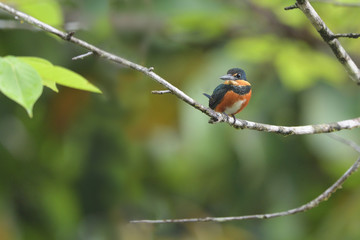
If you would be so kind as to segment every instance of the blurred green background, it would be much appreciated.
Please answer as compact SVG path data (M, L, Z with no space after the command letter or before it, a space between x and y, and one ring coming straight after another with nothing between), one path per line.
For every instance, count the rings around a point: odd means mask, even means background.
M357 154L351 149L323 135L297 136L282 137L274 134L245 130L236 130L225 124L208 125L208 117L171 95L152 95L150 90L160 90L164 88L140 73L95 57L72 61L72 57L87 52L79 47L39 31L19 29L30 27L25 23L19 23L11 30L7 24L16 22L13 17L0 10L0 55L38 56L79 73L102 89L102 95L64 88L57 94L46 88L34 109L34 117L30 119L23 108L0 94L0 240L27 239L32 240L65 239L103 240L112 239L207 239L266 239L270 240L307 239L360 239L360 174L356 172L330 200L308 212L276 219L221 223L166 224L162 225L128 224L130 220L244 215L280 211L299 206L313 199L335 181L357 159ZM238 118L278 125L300 125L333 122L360 116L360 92L300 10L284 11L284 7L291 5L295 1L275 0L238 1L234 0L80 0L1 0L59 28L76 31L76 36L113 53L148 67L153 66L156 72L202 104L207 105L203 92L210 93L220 82L219 77L232 67L244 68L253 87L253 96L247 108L239 114ZM360 32L360 8L342 7L314 1L314 6L334 33ZM360 63L360 40L340 39L356 63ZM360 144L359 129L343 131L339 134Z

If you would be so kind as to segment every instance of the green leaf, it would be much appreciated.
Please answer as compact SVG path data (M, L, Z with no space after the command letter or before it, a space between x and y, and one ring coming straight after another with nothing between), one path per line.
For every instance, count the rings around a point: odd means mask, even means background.
M100 90L92 84L88 82L85 78L78 74L72 71L59 66L55 66L47 60L41 58L33 57L17 57L25 62L29 64L37 70L43 80L43 84L57 92L58 90L55 83L65 86L73 88L92 92L101 93L101 90Z
M52 72L53 68L53 64L50 62L44 59L35 57L16 57L19 59L32 66L40 75L41 76L43 85L51 89L56 92L58 92L55 81L53 79L53 74Z
M11 56L0 58L0 91L5 95L19 104L25 108L30 117L32 117L32 110L35 103L40 96L42 92L43 87L41 78L37 72L29 65L20 60L15 57Z
M62 67L58 66L54 66L52 70L53 76L53 80L58 84L69 87L81 90L84 90L97 93L102 93L101 90L86 80L85 78L78 74L72 71Z

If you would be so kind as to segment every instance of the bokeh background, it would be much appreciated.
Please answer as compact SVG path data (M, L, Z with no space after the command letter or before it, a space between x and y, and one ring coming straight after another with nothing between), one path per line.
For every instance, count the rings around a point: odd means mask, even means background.
M164 88L140 73L95 57L72 61L72 57L86 52L84 49L18 22L0 10L0 55L37 56L77 72L102 89L102 95L61 87L58 94L46 88L34 109L34 117L30 119L23 108L0 94L0 240L82 239L87 240L136 239L274 239L360 239L360 174L356 172L332 198L309 212L276 219L221 223L166 224L162 225L129 224L130 220L244 215L280 211L299 206L313 199L334 182L358 157L354 151L324 135L294 136L285 137L274 134L245 130L236 130L225 124L208 125L208 117L171 95L152 95L150 90L160 90ZM206 105L208 100L201 93L210 93L222 81L217 78L233 67L244 68L253 87L253 96L248 106L237 117L253 121L279 125L301 125L332 122L360 116L360 91L300 10L284 11L284 7L291 5L295 1L275 0L238 1L234 0L80 0L1 0L58 28L76 31L76 36L113 53L148 67L153 66L156 72L199 102ZM334 33L359 32L360 7L344 7L322 2L313 2L314 6ZM340 39L356 63L360 64L360 39ZM360 144L359 129L338 133Z

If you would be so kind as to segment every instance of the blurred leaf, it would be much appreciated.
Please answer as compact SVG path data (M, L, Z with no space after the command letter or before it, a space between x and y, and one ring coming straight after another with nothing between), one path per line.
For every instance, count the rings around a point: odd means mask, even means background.
M5 0L5 2L10 3L16 6L17 9L26 13L37 19L55 27L59 27L63 25L63 18L61 8L58 2L54 0Z
M265 11L269 11L269 14L273 14L284 24L295 27L309 26L309 23L307 19L306 19L301 11L296 11L292 12L288 11L284 11L284 7L290 6L292 3L287 0L275 0L271 1L255 0L256 4L260 7L264 9Z
M62 239L66 239L73 234L77 224L79 215L79 207L71 189L63 185L59 185L59 183L49 182L40 187L39 201L48 220L48 224L52 226L57 236L61 236Z
M353 19L357 19L359 15L359 8L355 7L342 7L331 4L325 4L320 2L316 3L314 1L314 7L325 23L329 26L331 30L335 32L339 31L344 32L358 32L360 29L358 22ZM348 1L348 3L353 3L359 1ZM345 2L344 0L340 2ZM341 21L338 20L341 19Z
M359 203L360 199L360 192L357 187L353 192L344 192L347 193L340 196L337 196L335 204L330 207L324 217L319 221L319 225L314 234L314 239L325 239L329 240L346 239L360 239L359 222L360 207ZM339 219L344 219L344 221L339 221Z
M259 65L262 62L269 62L274 63L281 80L284 84L284 85L293 90L302 90L309 87L318 80L323 80L335 83L340 82L344 80L344 71L342 67L334 57L311 49L305 44L298 42L292 42L275 37L275 36L266 35L261 37L251 38L241 38L231 41L227 46L227 50L232 57L250 62L254 62Z
M199 42L215 38L222 34L226 31L229 20L232 17L222 12L212 12L212 13L201 11L194 11L190 12L188 11L185 13L176 15L172 18L168 27L168 33L171 35L176 35L177 39L181 38L185 38L186 40L190 40L194 41ZM216 15L216 18L211 18L212 15Z
M16 58L12 56L8 56L6 57L0 58L0 91L5 95L16 102L24 107L28 113L31 118L33 106L42 93L42 82L41 78L37 72L31 66Z
M86 80L85 78L78 74L72 71L62 67L58 66L54 66L52 70L53 76L53 80L58 84L69 87L81 90L84 90L97 93L101 93L101 90Z
M16 57L19 59L25 62L30 65L35 69L36 69L42 78L43 85L50 88L51 89L56 92L58 92L55 81L53 79L53 75L52 71L53 65L48 61L44 59L35 57Z
M281 40L273 36L269 35L264 35L260 37L243 37L235 39L229 42L226 48L230 55L237 59L259 63L261 61L270 61L273 59L274 55L278 50L281 46Z
M311 58L309 53L303 48L301 49L290 45L285 47L282 51L279 51L277 56L275 59L275 63L280 79L284 84L284 85L293 90L301 90L306 88L312 85L316 81L313 78L314 72L319 65L314 64Z
M73 88L92 92L101 93L99 89L90 83L84 78L80 75L72 71L65 68L59 66L55 66L47 60L41 58L33 57L20 57L20 59L26 62L31 65L36 69L43 79L45 85L57 92L58 91L56 87L55 83L65 86Z
M275 58L275 65L280 76L281 81L288 87L293 90L301 90L309 87L317 81L320 80L324 80L329 82L338 83L344 80L344 72L340 64L334 57L309 49L305 44L295 45L287 42L282 44L282 47Z

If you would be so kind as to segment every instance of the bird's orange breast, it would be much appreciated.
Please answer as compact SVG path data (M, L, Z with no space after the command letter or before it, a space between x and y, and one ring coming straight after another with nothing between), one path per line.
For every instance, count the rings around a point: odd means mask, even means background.
M238 94L233 91L228 91L224 96L221 102L216 106L214 110L218 112L224 112L227 114L233 115L238 113L245 108L248 104L249 100L250 100L252 91L251 90L246 94L242 95ZM235 81L226 81L225 84L229 84L241 86L246 86L250 85L250 83L246 81L242 80L239 80Z

